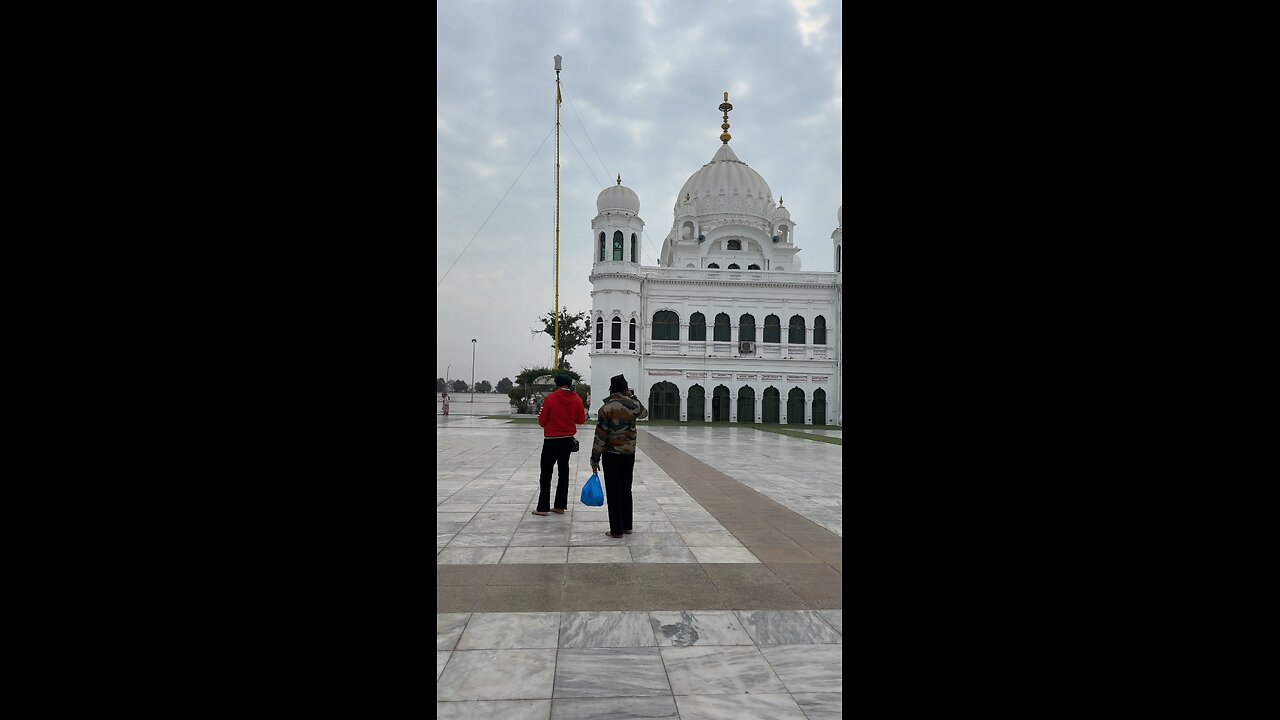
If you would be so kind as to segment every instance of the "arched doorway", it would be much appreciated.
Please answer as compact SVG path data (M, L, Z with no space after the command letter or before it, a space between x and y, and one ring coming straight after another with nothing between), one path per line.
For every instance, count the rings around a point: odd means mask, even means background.
M755 423L754 409L755 405L755 399L754 390L749 386L744 386L738 391L737 410L737 422L742 423Z
M730 416L729 391L727 387L723 385L718 385L713 391L713 420L718 421L727 422Z
M780 395L779 390L773 387L769 387L764 392L763 396L762 415L762 419L764 423L780 423Z
M651 388L649 408L651 419L660 420L678 420L678 413L679 395L676 386L668 382L660 382Z
M813 425L825 425L826 401L825 399L826 395L824 390L818 389L814 394L812 415L813 413Z
M689 389L687 415L689 421L700 422L705 421L705 390L700 384L696 384Z
M787 424L804 424L804 404L805 400L804 391L797 387L789 392L787 404Z

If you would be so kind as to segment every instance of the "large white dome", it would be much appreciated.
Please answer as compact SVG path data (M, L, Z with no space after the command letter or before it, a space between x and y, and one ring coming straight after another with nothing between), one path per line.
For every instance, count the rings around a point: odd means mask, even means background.
M692 175L681 189L676 201L677 207L689 194L699 214L719 211L713 207L715 199L723 195L727 198L739 197L746 199L743 210L769 218L774 204L769 186L761 175L739 160L728 144L723 144L711 161Z
M597 200L597 208L599 214L608 211L627 211L638 214L640 205L638 195L630 188L618 185L608 187L599 194Z

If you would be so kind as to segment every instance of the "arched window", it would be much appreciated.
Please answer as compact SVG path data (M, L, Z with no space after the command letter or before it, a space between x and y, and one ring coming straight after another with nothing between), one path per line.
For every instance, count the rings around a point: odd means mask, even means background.
M775 269L781 271L785 270L785 266L778 265Z
M604 261L606 258L606 237L604 232L601 232L599 238L599 261Z
M713 331L713 341L718 342L728 342L731 340L730 319L726 313L720 313L716 316Z
M729 265L727 269L740 269L739 265L735 263L733 263Z
M719 269L719 265L716 263L711 263L707 265L708 269Z
M790 228L786 225L782 225L779 232L782 242L789 242Z
M749 341L754 342L756 339L755 319L753 315L748 314L744 314L740 317L739 324L739 341Z
M775 315L770 314L766 317L764 325L763 338L763 343L780 343L780 319Z
M631 247L630 260L633 264L637 262L637 257L638 245L637 236L634 232L631 236Z
M705 421L705 389L699 384L695 384L689 389L688 398L687 417L689 421L700 422Z
M749 270L760 270L761 268L756 264L750 264L748 267Z
M659 311L654 314L652 325L652 340L679 340L679 320L677 314L671 311Z
M712 421L728 422L730 417L730 393L728 388L723 385L719 385L713 389L712 398Z
M615 231L613 241L613 260L620 261L624 259L623 251L624 239L623 233L620 231Z
M621 349L621 318L616 316L612 319L611 328L611 349Z
M838 245L837 247L836 264L835 268L836 272L841 272L841 252L842 248Z
M596 323L595 346L597 350L603 349L603 317L599 316Z
M727 251L741 251L741 240L727 240Z
M700 313L694 313L690 316L689 327L689 341L706 341L706 335L705 316Z
M694 264L690 263L688 263L686 267L689 269L696 269L696 267Z
M826 425L826 396L825 391L821 389L817 389L814 393L814 397L812 407L812 421L815 426Z
M804 424L804 416L805 394L800 388L796 387L789 392L787 403L787 424Z
M737 423L755 423L755 396L754 389L745 385L738 390L737 411Z
M630 320L629 327L629 348L632 352L636 349L637 327L636 321L634 318Z
M798 315L793 315L790 320L788 338L788 342L792 344L805 344L805 340L806 328L804 318Z
M813 341L815 345L826 345L826 322L824 316L816 316L814 324L814 339Z
M763 394L762 411L762 421L765 423L779 423L780 417L780 397L778 389L772 386L764 390Z

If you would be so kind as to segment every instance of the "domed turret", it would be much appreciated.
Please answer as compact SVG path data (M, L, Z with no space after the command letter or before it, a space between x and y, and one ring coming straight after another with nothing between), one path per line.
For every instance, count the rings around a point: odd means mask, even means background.
M784 199L780 198L778 207L773 211L773 220L776 222L786 220L790 220L791 217L789 211L782 205Z
M640 206L638 195L630 188L622 186L619 175L617 185L606 188L598 196L596 201L598 213L603 213L609 211L625 211L638 214Z

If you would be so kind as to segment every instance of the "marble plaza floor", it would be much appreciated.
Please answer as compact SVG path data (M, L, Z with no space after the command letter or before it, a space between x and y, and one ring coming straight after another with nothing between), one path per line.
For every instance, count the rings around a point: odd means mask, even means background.
M800 718L841 718L842 678L841 447L747 428L659 427L640 431L633 489L634 533L619 539L607 537L607 509L582 506L577 494L590 473L587 451L573 455L568 506L564 515L535 516L541 432L537 426L455 415L437 418L437 716L453 718ZM581 438L589 437L589 424L578 431Z

